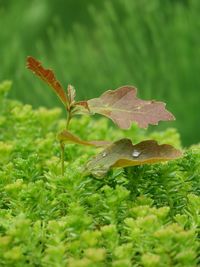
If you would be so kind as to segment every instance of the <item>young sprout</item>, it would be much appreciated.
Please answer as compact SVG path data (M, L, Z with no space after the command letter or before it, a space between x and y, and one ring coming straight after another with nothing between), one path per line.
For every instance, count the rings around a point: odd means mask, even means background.
M86 168L95 175L98 168L98 176L103 176L110 168L117 167L122 167L154 163L174 159L180 157L182 153L170 145L159 145L153 140L144 141L135 145L132 144L131 140L124 138L113 143L106 141L85 141L76 136L69 131L70 121L77 114L87 114L92 115L96 113L103 115L112 120L119 128L126 129L130 128L131 124L135 122L142 128L147 128L149 124L157 125L159 121L167 121L176 119L165 107L165 103L153 100L148 101L137 98L137 89L132 86L123 86L115 90L109 90L105 92L98 98L91 99L86 101L75 101L76 92L73 86L69 85L66 91L61 84L56 78L52 70L48 69L45 69L39 61L32 57L27 57L27 68L29 69L49 85L57 95L65 107L67 113L66 124L66 128L58 134L58 139L60 143L61 153L61 174L64 175L64 151L66 142L99 147L98 146L106 147L104 151L95 157L87 164Z

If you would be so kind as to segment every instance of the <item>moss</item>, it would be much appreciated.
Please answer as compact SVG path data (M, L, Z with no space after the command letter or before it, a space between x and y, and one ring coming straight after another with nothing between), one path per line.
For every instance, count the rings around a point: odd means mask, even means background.
M198 266L200 215L200 189L199 185L200 171L200 149L199 145L186 149L183 158L168 163L111 170L103 180L96 180L91 176L82 176L83 166L91 156L95 154L94 148L87 148L70 144L65 151L65 176L60 176L59 147L56 137L57 131L63 126L63 121L59 119L60 111L43 109L35 110L28 106L24 106L20 103L2 98L1 122L0 145L1 152L0 183L0 266L80 266L149 266ZM103 119L97 121L79 117L72 122L72 129L75 133L88 139L105 138L112 140L125 134L120 130L116 130ZM180 147L180 139L176 130L169 129L164 132L151 134L162 143L168 142ZM150 137L134 125L125 135L130 137L134 135L135 141Z

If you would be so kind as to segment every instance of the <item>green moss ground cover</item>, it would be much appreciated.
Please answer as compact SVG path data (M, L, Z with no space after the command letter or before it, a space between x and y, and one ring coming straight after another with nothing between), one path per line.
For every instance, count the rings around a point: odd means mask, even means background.
M82 175L85 162L97 151L93 148L89 148L75 145L68 145L65 153L65 174L62 178L60 174L59 145L55 137L59 129L63 129L65 121L61 117L61 110L40 108L35 110L29 105L24 105L16 101L7 99L4 96L9 88L10 84L6 82L0 85L0 266L53 266L86 267L113 266L117 267L140 266L150 267L157 266L198 266L199 262L200 196L200 146L196 145L186 149L183 158L167 163L113 170L103 179L99 180L92 177ZM152 137L162 143L168 143L180 148L181 146L179 135L175 129L169 129L163 132L153 132L149 136L143 131L134 126L128 131L123 132L107 124L107 119L94 120L79 117L72 122L71 127L73 132L88 140L97 139L115 140L126 135L136 142Z

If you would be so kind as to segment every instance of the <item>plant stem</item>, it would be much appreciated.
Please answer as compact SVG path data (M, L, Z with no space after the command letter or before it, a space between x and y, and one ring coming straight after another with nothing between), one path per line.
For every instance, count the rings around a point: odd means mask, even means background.
M69 127L69 124L72 117L72 110L69 108L67 111L67 116L66 129L70 128Z
M60 142L61 150L61 175L64 176L64 154L65 144L62 142ZM69 124L72 116L71 114L71 110L69 109L68 108L67 116L66 129L70 128L69 127Z
M66 125L66 129L70 128L69 127L69 125L71 118L71 116L70 112L68 112Z
M61 175L64 176L64 150L65 146L63 142L60 142L61 150Z

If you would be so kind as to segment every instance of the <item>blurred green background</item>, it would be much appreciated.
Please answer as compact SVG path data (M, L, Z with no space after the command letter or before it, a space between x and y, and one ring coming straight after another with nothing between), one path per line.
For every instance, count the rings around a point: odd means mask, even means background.
M50 89L25 69L26 55L32 55L43 62L44 66L53 68L57 76L65 87L70 83L74 85L77 90L77 99L85 99L98 96L107 89L113 89L126 84L135 85L139 90L139 96L145 99L154 99L163 101L167 103L167 107L176 117L176 121L171 123L165 122L160 123L159 128L175 127L179 129L183 143L186 146L200 141L199 113L200 109L200 4L200 0L86 0L35 0L31 1L23 0L0 0L0 57L1 61L0 70L0 80L10 79L14 84L10 97L19 99L36 107L42 105L50 107L61 105L58 100Z

